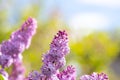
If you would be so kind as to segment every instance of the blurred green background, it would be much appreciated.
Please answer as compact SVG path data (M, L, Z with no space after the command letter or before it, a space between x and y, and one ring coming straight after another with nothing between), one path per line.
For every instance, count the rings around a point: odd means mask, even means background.
M107 73L110 79L111 80L119 80L120 78L120 27L115 27L120 25L113 26L114 29L100 30L95 30L86 35L83 34L88 31L89 28L84 30L83 31L78 28L82 26L79 26L75 31L74 26L70 27L67 22L64 18L60 18L65 16L63 15L61 10L57 7L57 4L53 7L50 10L48 7L49 13L47 14L44 10L45 4L44 6L45 1L41 0L6 0L0 0L0 43L4 40L8 39L12 32L19 28L22 24L29 16L33 17L38 21L38 25L37 32L33 38L32 41L30 48L23 53L23 61L26 68L26 76L30 71L35 70L40 70L40 68L42 64L42 54L43 54L49 49L49 45L57 31L60 30L66 30L69 36L69 44L71 51L69 52L71 53L66 56L67 64L68 65L70 64L75 66L78 76L85 74L89 74L93 72L103 72ZM49 3L46 4L49 5Z

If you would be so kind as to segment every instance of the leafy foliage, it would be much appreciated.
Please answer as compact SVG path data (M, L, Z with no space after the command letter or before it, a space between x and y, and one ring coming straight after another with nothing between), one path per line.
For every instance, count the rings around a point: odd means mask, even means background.
M0 74L0 80L5 80L3 76Z

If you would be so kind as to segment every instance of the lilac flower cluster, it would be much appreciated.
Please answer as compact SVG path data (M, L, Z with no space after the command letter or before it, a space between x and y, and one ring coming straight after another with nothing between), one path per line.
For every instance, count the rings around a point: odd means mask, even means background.
M96 73L94 72L93 74L89 75L84 75L80 77L80 80L109 80L107 75L103 73Z
M2 75L3 76L5 80L76 80L76 72L74 67L72 66L67 66L67 68L60 71L60 69L64 67L66 63L65 57L70 51L70 49L68 45L68 36L66 32L64 31L59 31L54 37L53 41L51 42L49 51L46 52L46 54L44 54L42 58L43 64L40 70L41 71L33 71L29 74L27 78L24 77L25 68L24 67L22 61L22 54L24 50L29 48L31 41L32 38L36 31L37 25L37 24L36 20L32 18L28 18L28 20L22 25L20 29L12 33L9 40L5 41L2 42L0 46L0 64L1 68L0 71L0 75ZM94 73L90 75L84 75L80 77L80 80L109 80L107 75L103 73ZM5 68L11 66L9 65L13 65L12 67L12 71L10 75L4 70Z
M67 68L68 69L64 70L58 74L57 75L59 79L60 80L75 80L76 75L75 72L75 68L72 66L67 66Z
M67 78L62 77L65 76L68 78L70 78L75 72L74 68L72 66L68 66L67 68L68 69L62 72L59 72L59 69L63 67L66 63L65 56L68 52L69 54L69 49L70 51L68 44L68 36L66 32L64 31L59 31L55 36L53 40L50 45L50 49L47 53L43 55L43 60L42 58L43 64L43 66L41 68L41 73L36 71L32 71L34 72L32 74L31 72L28 78L28 80L36 80L36 78L37 76L37 79L44 80L64 80ZM67 79L69 80L70 80L72 79ZM67 76L68 75L70 76Z
M43 74L47 76L47 77L57 73L58 69L59 69L64 66L66 62L65 60L65 56L68 52L69 54L68 40L67 35L65 31L59 31L55 37L54 38L50 46L50 50L43 56L43 63L44 63L41 69L42 73Z
M36 32L37 24L36 20L32 18L28 18L27 22L26 20L25 22L21 27L20 29L12 33L12 35L11 35L9 40L5 41L2 42L0 46L0 64L2 68L0 71L1 74L7 78L9 77L9 79L10 80L23 80L23 75L22 75L24 72L23 64L22 63L22 55L21 55L23 51L29 47L31 42L32 37L35 33ZM13 67L12 74L9 76L8 75L4 70L4 68L9 67L12 63L13 65Z
M68 46L68 40L67 33L64 31L59 31L55 37L54 38L50 45L50 49L47 53L43 55L43 60L42 58L43 64L43 65L41 69L41 73L40 71L35 71L31 72L26 80L76 80L75 77L76 79L75 68L72 66L67 66L67 68L61 72L58 70L61 68L66 64L65 56L68 52L69 53L70 50ZM107 75L103 73L97 74L98 73L94 73L91 75L85 75L80 77L80 80L108 80L108 79Z

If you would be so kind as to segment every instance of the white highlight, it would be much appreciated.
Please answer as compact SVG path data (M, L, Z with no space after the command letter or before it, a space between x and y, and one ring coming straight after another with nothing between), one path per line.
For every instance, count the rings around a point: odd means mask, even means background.
M89 34L94 31L99 30L103 30L108 27L110 23L109 19L105 16L101 14L97 13L80 13L75 15L70 19L69 24L70 25L72 30L74 30L80 34L84 35Z
M90 4L100 6L113 7L120 7L120 0L77 0L77 2L84 4Z

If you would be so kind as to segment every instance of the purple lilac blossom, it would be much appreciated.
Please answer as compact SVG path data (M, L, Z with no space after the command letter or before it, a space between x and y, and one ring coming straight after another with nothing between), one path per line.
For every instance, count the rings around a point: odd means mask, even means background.
M68 69L64 70L58 74L57 75L59 79L60 80L75 80L76 75L75 74L75 68L72 66L67 66L67 68Z
M76 75L75 68L72 66L68 66L67 69L66 69L61 72L59 72L59 69L64 66L66 62L65 57L66 54L69 53L68 40L67 35L65 31L59 31L55 37L54 38L51 44L50 45L50 50L44 54L42 60L43 62L43 66L41 68L41 73L36 71L34 71L31 73L29 75L26 80L75 80ZM108 80L108 78L106 74L102 73L100 74L94 73L91 75L85 75L80 78L82 80Z
M21 54L24 50L29 48L33 35L36 33L37 23L37 21L36 20L32 18L28 18L23 24L20 29L12 33L12 35L11 35L9 40L5 41L2 42L0 46L0 64L2 68L1 70L5 68L5 67L9 67L13 62L13 68L11 76L10 74L10 79L8 80L23 80L24 70L24 68L22 62L22 56ZM2 72L1 73L2 75Z
M16 56L17 58L18 54L22 53L24 49L24 45L20 44L18 41L14 41L8 40L9 41L4 41L1 46L1 50L2 54L8 55L15 58Z
M3 54L1 55L0 56L0 65L3 67L1 68L9 67L13 62L13 58L12 57L8 55Z
M22 61L17 61L13 63L13 69L10 76L9 75L9 80L23 80L24 79L24 75L23 75L25 71L25 69L22 63Z
M52 54L48 53L47 55L46 53L43 57L43 61L46 65L48 63L53 65L55 68L56 69L58 69L65 65L66 63L65 57L58 57L60 56L56 54Z
M39 73L41 72L36 71L32 71L29 75L27 79L25 80L45 80L45 76L41 74Z
M12 33L11 38L12 41L19 41L22 45L23 43L26 49L29 48L31 41L32 37L36 32L37 25L37 21L36 20L32 18L28 18L28 20L24 22L20 30L17 31Z
M59 80L56 75L54 75L50 77L49 78L42 74L39 73L41 72L36 71L32 71L29 75L27 79L24 80Z
M96 73L94 72L93 74L89 75L84 75L80 77L80 80L109 80L107 75L104 73Z
M32 37L35 33L36 32L37 24L36 20L31 18L27 18L29 19L20 27L22 28L18 30L14 32L13 32L9 40L7 41L2 42L1 47L1 53L4 54L12 56L14 58L18 57L18 54L22 53L25 49L26 48L27 49L30 45Z
M57 70L55 68L52 64L48 63L49 64L44 64L41 69L42 74L46 75L47 77L51 77L53 75L51 74L56 74Z
M58 57L63 57L64 56L68 53L69 53L70 50L68 44L68 36L66 32L64 31L59 31L57 34L57 36L56 34L51 44L50 45L50 52L49 50L50 54L54 54L60 56Z
M52 75L51 77L47 77L43 80L59 80L57 76L56 75L55 73L54 75Z
M64 31L59 31L55 36L53 40L50 45L50 49L43 57L43 65L41 69L42 73L43 74L47 76L48 77L49 77L55 74L58 70L59 69L64 66L66 61L65 62L65 58L64 58L67 53L69 53L68 38L67 33Z
M50 50L44 54L42 59L43 63L43 66L41 68L41 74L37 74L39 75L43 75L41 77L39 76L40 77L39 79L37 75L34 74L36 73L30 73L29 76L34 75L35 75L35 76L31 78L29 77L28 76L28 80L34 80L38 79L43 80L59 80L59 78L57 76L58 72L59 74L59 69L65 65L66 64L65 55L68 54L70 49L69 50L68 41L68 36L66 32L64 31L59 31L55 36L53 40L50 45Z

